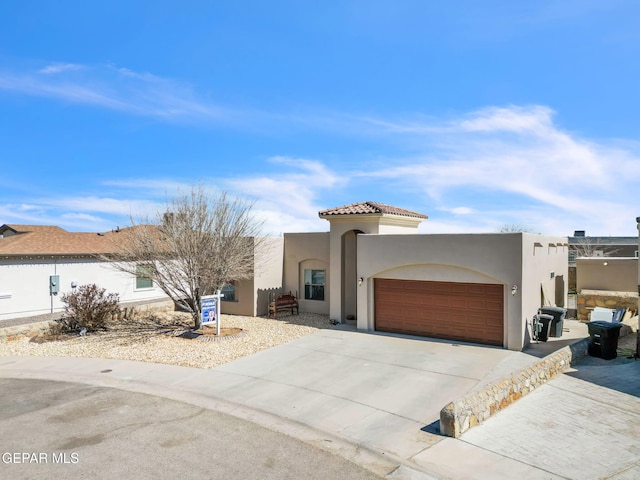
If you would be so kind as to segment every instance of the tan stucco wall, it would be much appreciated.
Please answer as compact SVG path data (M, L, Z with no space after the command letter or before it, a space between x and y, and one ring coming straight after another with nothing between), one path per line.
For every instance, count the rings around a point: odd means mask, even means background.
M554 248L545 248L543 253L533 248L534 241L546 245L550 243L567 243L558 238L516 233L512 234L412 235L358 235L358 276L364 278L364 283L358 290L358 328L364 330L374 330L374 307L373 278L396 278L400 279L502 284L505 292L505 347L521 351L528 338L526 322L535 313L540 305L540 285L555 285L555 280L546 281L552 271L567 278L567 257L566 250L559 252ZM511 295L511 285L518 285L517 295Z
M378 214L374 215L350 215L328 218L330 222L330 238L329 242L330 258L330 296L331 300L329 308L330 319L344 321L346 316L352 314L352 304L346 302L344 297L345 289L343 282L343 259L342 255L343 247L343 235L348 232L354 231L365 234L416 234L418 225L424 220L420 219Z
M265 237L254 240L254 278L236 281L236 301L222 301L222 313L229 314L252 316L263 315L267 314L268 292L280 289L282 285L283 265L283 251L284 239L280 237Z
M316 313L329 314L329 300L331 279L330 274L329 244L329 232L320 232L316 233L284 233L284 268L283 291L298 292L299 304L300 311ZM310 269L326 269L325 300L304 300L304 280L303 276L305 268Z
M357 325L360 330L374 330L374 315L373 278L382 278L499 284L503 286L505 297L505 325L504 344L509 349L520 350L527 344L530 337L527 325L543 303L543 290L548 304L564 304L566 300L568 269L568 252L567 239L563 237L550 237L521 233L436 235L432 234L360 234L355 237L357 244L357 259L354 284L347 288L341 285L342 256L344 233L354 231L375 231L380 223L364 221L355 222L332 222L331 233L309 233L285 234L284 280L283 290L299 291L299 297L304 297L302 278L304 268L327 268L327 280L324 302L301 300L300 310L329 314L333 320L351 313L343 310L341 305L350 306L344 295L356 295ZM348 240L346 251L349 256L354 256ZM516 295L511 294L512 285L518 286ZM358 276L363 278L363 286L357 286ZM555 297L558 280L560 297Z
M222 300L221 305L221 312L225 314L240 315L253 316L253 294L254 290L253 285L253 279L245 279L243 280L235 280L235 301Z
M579 292L584 289L635 292L637 291L638 272L638 258L599 257L597 258L580 258L576 259L577 291Z
M254 278L255 300L254 306L255 310L255 315L267 315L268 309L269 293L277 290L281 290L283 282L284 254L284 237L270 237L264 238L260 247L256 253L256 274Z
M568 239L564 237L554 237L523 233L522 238L523 264L522 268L523 276L519 291L522 298L522 317L526 325L530 325L533 316L541 306L566 306L566 301L568 286ZM556 288L558 280L563 283L562 298L556 298ZM525 344L529 337L530 330L524 329L526 335Z

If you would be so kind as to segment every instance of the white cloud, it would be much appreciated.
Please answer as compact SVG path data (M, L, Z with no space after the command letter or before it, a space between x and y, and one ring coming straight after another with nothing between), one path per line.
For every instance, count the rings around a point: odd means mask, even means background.
M107 197L89 196L79 196L77 197L65 197L55 198L47 202L47 205L58 208L78 212L96 212L108 214L124 215L128 216L136 210L147 210L155 204L148 201L134 201L126 199L116 199Z
M193 184L186 182L166 179L138 178L132 178L130 179L123 179L102 181L102 185L130 190L139 191L141 196L148 198L150 196L159 197L167 201L180 192L189 192Z
M153 117L176 121L187 121L202 120L215 121L223 118L228 121L241 115L224 109L205 98L198 95L186 84L147 73L138 73L128 69L111 66L92 66L72 64L54 64L41 68L35 75L29 72L15 73L0 70L0 89L11 91L31 96L51 98L73 103L93 106L116 110L136 115Z
M391 158L386 161L392 166L363 172L359 175L393 182L396 187L402 185L405 191L422 192L426 201L435 202L435 207L458 215L455 205L463 202L482 213L487 211L472 204L474 197L482 201L487 195L519 199L510 206L515 213L524 206L535 206L545 213L534 220L540 225L554 229L545 231L556 235L559 228L570 232L576 224L588 224L604 232L628 231L628 222L634 219L632 193L640 177L640 155L635 151L612 144L585 139L562 130L552 121L553 113L547 106L486 108L454 120L405 131L401 134L420 137L427 155ZM547 215L555 221L545 220ZM566 226L559 225L560 219Z
M502 131L535 133L539 135L549 134L552 129L552 118L553 111L547 107L539 106L526 107L514 106L501 108L495 107L490 107L473 112L465 118L454 124L453 129L457 128L468 131L489 132L498 132Z
M585 229L596 235L628 234L630 225L640 213L634 194L640 175L640 145L628 142L589 139L563 129L555 123L553 110L545 106L527 106L488 107L453 118L411 118L400 120L349 117L329 116L323 123L320 115L303 124L309 129L334 130L334 135L371 139L370 152L378 145L384 147L372 163L371 157L345 159L351 167L329 167L320 160L287 156L271 156L261 174L205 179L206 187L223 190L255 200L254 212L266 221L270 233L328 230L328 223L317 216L317 211L347 202L336 202L336 198L355 196L352 201L376 200L406 208L408 196L417 210L431 216L419 229L426 232L461 232L497 231L503 224L518 224L547 234L569 234L575 229ZM97 195L30 200L28 208L0 208L3 218L28 220L38 218L92 223L104 218L127 218L131 215L151 214L164 207L166 200L180 191L186 192L191 186L179 180L146 178L107 181L101 185L121 190L117 194ZM25 84L0 73L0 88L23 89L30 94L75 99L79 102L132 111L139 108L151 115L199 115L199 110L188 105L194 97L189 91L152 75L109 67L128 87L115 91L97 81L85 89L85 84L41 82L30 76ZM280 126L296 119L282 115ZM404 154L406 143L411 145L411 155ZM389 143L400 147L388 149Z
M234 191L256 199L256 210L260 212L263 218L268 219L269 228L274 232L284 232L314 230L324 230L328 228L326 222L318 220L318 212L327 206L318 205L318 199L329 190L346 184L346 179L328 169L325 165L318 161L280 156L269 159L270 162L286 166L280 173L231 179L225 183Z
M451 213L455 215L471 215L477 212L476 211L476 210L472 208L468 207L462 207L464 206L460 207L455 207L451 208L443 207L439 210L445 211Z
M38 73L47 75L61 73L61 72L83 70L84 66L76 64L66 63L55 63L38 70Z

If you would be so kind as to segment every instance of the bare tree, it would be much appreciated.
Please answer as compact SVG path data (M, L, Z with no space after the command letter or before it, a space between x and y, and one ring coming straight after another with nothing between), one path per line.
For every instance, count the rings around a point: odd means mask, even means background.
M158 212L152 222L148 218L138 224L132 219L132 227L122 230L115 257L110 259L112 263L118 270L139 276L146 275L173 300L193 316L195 330L201 327L201 297L215 293L231 280L239 280L253 277L255 252L261 246L260 230L263 224L255 220L251 213L253 204L241 199L230 199L227 194L209 195L200 187L193 187L189 194L175 197L169 204L166 212Z
M573 253L575 258L584 257L599 257L603 256L607 257L614 256L619 249L603 243L600 239L594 239L590 237L578 237L575 243L571 243L570 248L571 252Z
M528 227L518 224L505 224L499 229L499 233L534 233L533 230Z

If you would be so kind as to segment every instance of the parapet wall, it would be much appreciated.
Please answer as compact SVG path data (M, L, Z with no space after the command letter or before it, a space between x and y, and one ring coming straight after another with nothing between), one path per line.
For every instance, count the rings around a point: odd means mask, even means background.
M584 322L589 321L591 311L596 307L601 307L613 309L620 308L627 308L634 311L638 310L638 293L634 292L611 291L597 290L581 290L577 297L577 319Z
M480 390L472 392L463 397L448 404L440 412L440 430L442 434L456 438L460 437L467 430L480 423L517 400L527 395L586 356L589 339L583 339L572 345L566 346L554 353L549 355L528 368L514 372L501 380L492 383Z

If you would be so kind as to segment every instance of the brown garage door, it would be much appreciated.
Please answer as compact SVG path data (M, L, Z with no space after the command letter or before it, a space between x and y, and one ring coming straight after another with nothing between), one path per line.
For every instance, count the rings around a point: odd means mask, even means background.
M503 285L383 279L374 279L375 330L503 346Z

